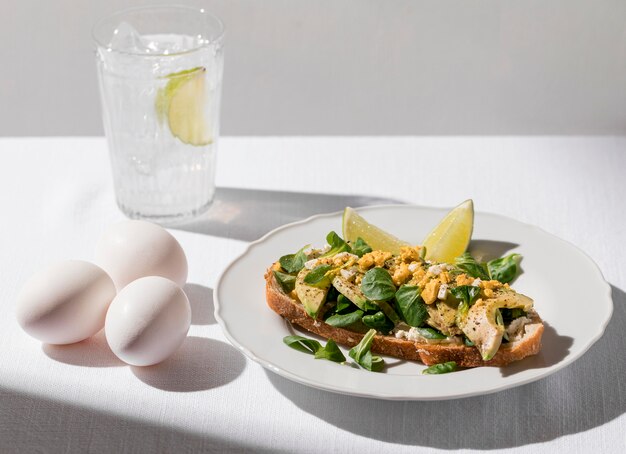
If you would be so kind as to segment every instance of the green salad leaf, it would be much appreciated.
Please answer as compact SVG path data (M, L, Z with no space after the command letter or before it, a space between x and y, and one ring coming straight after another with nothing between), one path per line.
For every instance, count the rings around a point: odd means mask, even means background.
M337 304L335 310L336 313L339 313L351 307L352 305L351 301L346 297L342 294L339 294L337 298Z
M386 316L384 312L379 311L374 314L362 316L362 320L363 324L370 328L373 328L387 335L394 327L394 323Z
M425 304L420 295L421 291L420 286L402 285L397 291L395 295L396 305L400 313L403 320L409 325L413 327L418 327L422 325L428 317L428 312Z
M465 252L464 254L456 258L455 259L455 266L462 271L471 276L475 278L479 278L483 280L489 280L490 278L487 267L484 263L478 262L469 252Z
M465 285L449 289L451 293L456 299L461 300L457 308L456 321L457 325L460 325L467 315L470 307L474 304L480 293L480 287Z
M331 339L329 339L325 347L318 350L314 355L315 359L324 359L339 363L347 361L345 357L338 347L336 343Z
M372 252L372 248L360 237L359 236L352 246L352 253L353 253L359 257L361 257L367 253Z
M457 363L453 361L449 361L451 362L446 362L433 365L423 370L421 374L443 374L452 372L457 370Z
M281 267L289 273L297 273L304 267L304 263L307 261L307 257L303 251L311 245L306 245L294 254L289 254L281 257L279 260Z
M332 339L329 339L325 347L324 347L316 340L311 339L301 336L293 335L291 336L287 336L283 338L283 342L290 347L301 352L314 355L315 359L326 359L335 362L344 362L346 358Z
M361 284L361 290L368 299L375 301L387 301L394 297L396 292L396 288L388 271L379 267L368 270L363 277Z
M344 241L338 234L333 231L331 231L326 238L327 243L331 246L330 250L320 257L329 257L337 254L341 252L351 252L351 249L347 242Z
M357 364L366 369L374 372L378 372L382 370L384 366L384 360L379 356L372 355L370 350L373 339L376 333L376 329L370 329L359 343L349 351L349 355Z
M364 313L362 310L356 310L346 314L337 314L332 315L325 320L325 323L335 327L346 327L354 324L360 322L363 317Z
M279 283L283 291L287 294L294 290L295 286L296 276L290 275L279 271L273 270L273 273L277 282Z
M293 335L291 336L287 336L283 338L283 342L290 347L296 350L306 353L311 354L315 354L318 350L322 348L321 344L316 340L306 338L302 336Z
M501 258L492 260L487 263L488 271L491 279L497 280L503 283L510 283L516 276L518 272L518 264L521 259L521 254L513 253Z
M312 269L303 279L304 283L315 286L326 286L330 283L330 279L326 274L333 268L329 265L322 264Z

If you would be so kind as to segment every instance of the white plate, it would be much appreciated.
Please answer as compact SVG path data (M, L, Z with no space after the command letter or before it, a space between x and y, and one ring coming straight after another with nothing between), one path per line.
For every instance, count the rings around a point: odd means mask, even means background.
M470 248L474 253L500 255L511 250L523 255L523 272L513 285L516 290L533 298L536 308L546 325L540 354L502 368L480 367L443 375L421 375L423 364L384 357L388 366L383 373L373 373L348 365L319 360L285 346L281 340L294 329L266 305L264 271L281 256L295 251L307 244L322 246L329 231L341 232L341 213L316 216L275 229L254 243L225 269L218 281L215 292L215 315L227 338L248 357L274 372L294 381L321 389L345 394L395 400L432 400L458 398L494 392L534 381L553 373L571 363L585 353L602 335L612 313L612 302L610 289L596 264L584 253L572 245L538 228L499 215L476 213L473 240ZM448 210L404 205L367 207L358 210L367 220L405 240L418 244L428 232L445 214Z

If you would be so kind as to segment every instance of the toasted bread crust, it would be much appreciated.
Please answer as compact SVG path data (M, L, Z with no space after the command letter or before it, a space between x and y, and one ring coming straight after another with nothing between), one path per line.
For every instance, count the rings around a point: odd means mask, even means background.
M539 352L544 326L541 319L537 313L532 311L528 315L532 322L526 326L526 333L522 340L502 345L492 360L484 361L476 348L462 345L420 343L387 335L375 335L371 348L372 352L408 360L420 361L426 365L431 365L451 361L455 361L459 367L503 366ZM298 301L285 293L277 282L270 267L265 274L266 286L266 300L269 307L275 312L291 322L311 332L328 339L332 338L336 343L351 347L359 343L364 335L341 328L330 326L320 320L316 320L309 317L304 308Z

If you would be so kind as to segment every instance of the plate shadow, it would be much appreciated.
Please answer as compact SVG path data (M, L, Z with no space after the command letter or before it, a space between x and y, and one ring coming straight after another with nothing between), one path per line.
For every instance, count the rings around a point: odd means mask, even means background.
M298 384L266 370L268 379L277 390L302 410L342 429L361 436L386 442L451 450L456 449L472 449L495 450L543 442L598 427L623 415L626 411L626 380L619 380L626 370L626 357L623 353L623 342L618 341L626 330L626 292L612 285L614 313L603 337L582 357L566 368L542 380L493 394L447 401L415 402L386 401L348 396L323 391ZM559 340L564 346L568 340Z
M479 261L487 261L504 256L509 251L519 246L519 244L509 242L480 239L472 239L468 248L469 252Z
M216 189L215 199L211 208L207 213L191 221L169 226L174 229L245 241L254 241L275 228L317 214L343 210L347 206L357 207L380 204L400 204L405 202L391 199L356 195L319 194L220 187Z
M157 365L144 367L131 366L132 372L138 379L152 387L166 391L179 392L189 392L206 390L216 388L227 384L236 379L245 369L246 361L242 355L232 346L223 342L211 339L191 336L186 338L180 349L169 358Z

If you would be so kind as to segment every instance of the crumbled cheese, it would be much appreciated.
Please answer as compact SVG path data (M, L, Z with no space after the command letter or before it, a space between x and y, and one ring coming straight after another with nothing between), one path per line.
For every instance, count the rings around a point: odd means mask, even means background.
M428 270L429 273L435 276L439 275L444 269L444 265L442 264L438 264L436 265L432 265Z
M441 285L438 292L437 297L440 300L445 300L447 296L448 286L448 285L444 283L444 284Z
M318 261L318 259L313 259L304 263L304 267L309 270L313 269L316 265Z
M331 250L331 246L327 244L320 250L321 254L323 254Z
M395 332L395 337L399 339L407 338L408 336L408 332L403 330L399 330Z
M414 272L418 269L419 265L418 263L414 262L408 265L409 272L410 271L412 273Z
M473 286L480 287L480 286L482 282L483 281L479 278L476 278L471 285Z

